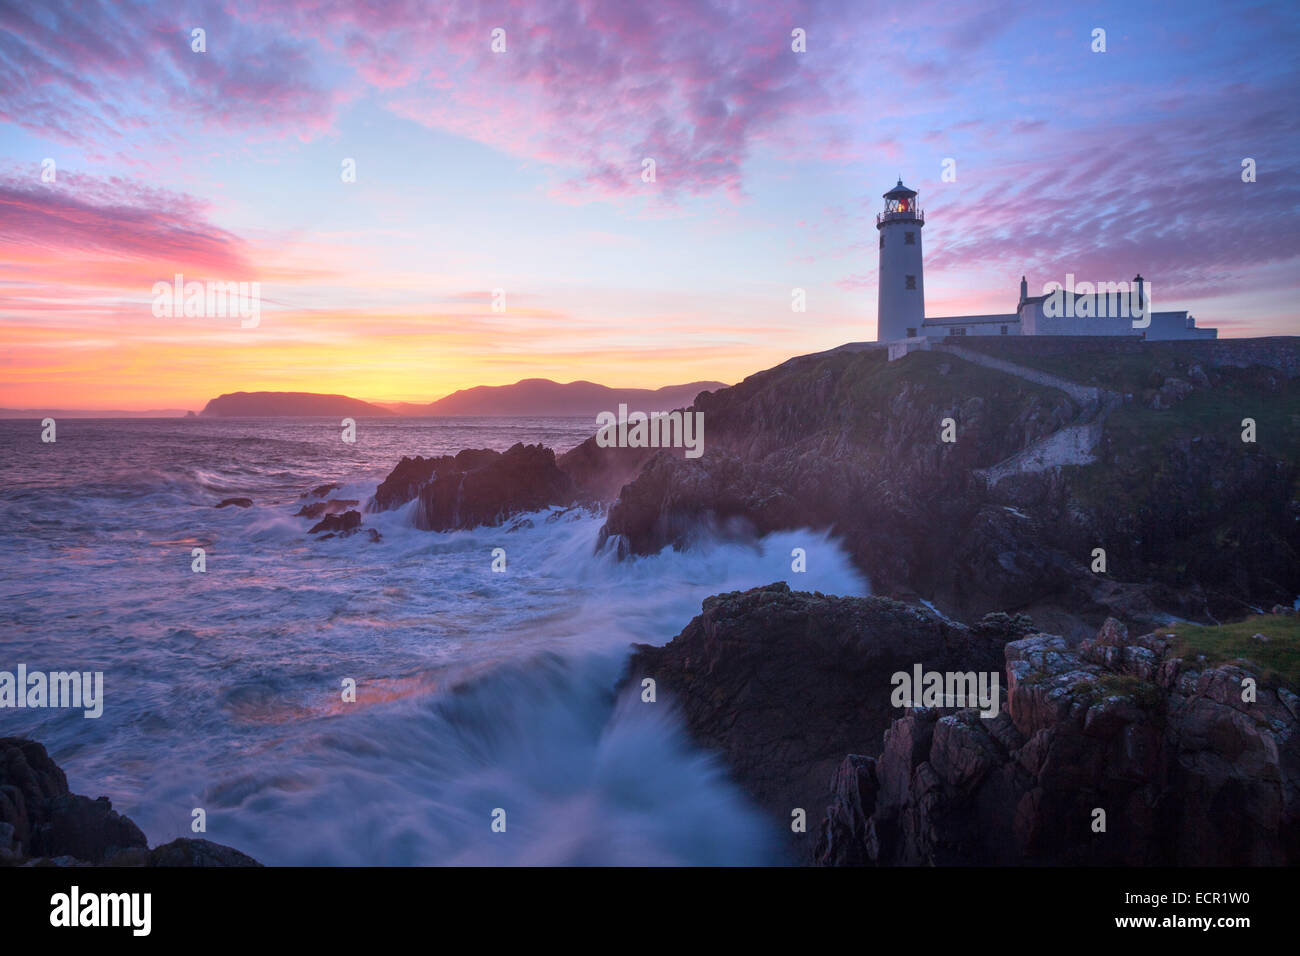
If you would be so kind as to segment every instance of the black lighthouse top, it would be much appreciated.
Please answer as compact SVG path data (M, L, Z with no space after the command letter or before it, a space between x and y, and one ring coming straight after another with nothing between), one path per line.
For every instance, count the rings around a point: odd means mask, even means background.
M900 178L896 186L892 189L884 194L882 198L889 200L894 200L906 198L910 199L918 194L916 191L904 186Z
M882 228L886 223L898 221L913 222L924 225L924 215L918 206L916 200L917 192L903 185L900 177L897 186L884 194L885 204L884 211L877 216L877 227Z

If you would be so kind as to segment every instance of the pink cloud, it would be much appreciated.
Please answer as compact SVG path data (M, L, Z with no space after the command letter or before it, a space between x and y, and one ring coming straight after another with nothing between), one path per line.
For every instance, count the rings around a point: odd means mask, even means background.
M186 195L117 178L103 180L61 172L58 183L49 184L0 181L0 259L26 258L34 250L40 258L64 259L72 263L86 255L114 259L131 259L219 274L249 274L252 270L247 246L240 238L209 223L204 204Z

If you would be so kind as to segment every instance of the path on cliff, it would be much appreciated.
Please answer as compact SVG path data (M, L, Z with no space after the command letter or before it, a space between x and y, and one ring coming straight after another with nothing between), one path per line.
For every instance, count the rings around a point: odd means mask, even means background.
M1075 421L1038 440L993 466L975 471L991 488L1010 475L1035 473L1066 465L1086 465L1095 461L1095 448L1102 434L1105 419L1113 409L1122 403L1122 395L1100 388L1081 385L1051 374L950 344L934 344L931 349L1042 385L1062 390L1079 404L1080 412Z

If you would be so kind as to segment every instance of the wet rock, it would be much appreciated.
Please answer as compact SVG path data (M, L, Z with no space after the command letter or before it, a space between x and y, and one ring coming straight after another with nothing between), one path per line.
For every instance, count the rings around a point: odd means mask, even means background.
M155 848L149 852L147 865L157 867L261 867L261 863L233 848L202 839L181 838Z
M43 807L45 820L32 829L30 855L52 856L66 854L90 862L102 862L120 849L148 846L143 833L132 821L113 810L109 798L102 796L95 800L68 793L48 799Z
M639 646L629 665L628 682L637 686L644 677L655 678L662 700L674 700L699 744L724 754L733 775L771 815L788 829L791 810L802 807L810 813L810 836L803 841L805 858L811 853L812 821L831 800L832 775L848 753L878 752L883 732L899 711L891 704L892 675L921 663L926 670L993 670L999 666L1001 641L948 622L929 611L882 598L842 598L792 591L784 583L706 598L701 613L673 641L662 647Z
M230 497L222 500L219 504L215 505L216 508L223 508L229 506L234 506L242 508L246 508L251 507L253 503L252 499L245 497Z
M302 507L294 516L299 517L304 517L315 520L324 516L338 514L360 504L358 499L333 499L328 501L311 503Z
M520 513L573 504L577 491L571 478L557 467L554 452L541 445L519 444L502 453L488 450L469 450L435 459L404 458L379 487L369 507L375 511L389 510L414 499L418 502L413 520L420 529L440 531L475 528L482 525L495 526Z
M330 532L342 535L354 533L360 529L361 523L361 513L353 510L339 514L329 515L309 529L309 534L317 534L323 532Z
M304 499L311 497L323 498L324 496L341 487L340 483L329 483L320 485L309 491L304 493L299 497Z
M66 777L41 744L24 738L0 737L0 864L58 866L110 865L115 866L156 865L258 865L237 850L204 840L181 840L149 852L146 837L133 821L113 810L108 797L91 798L69 793ZM177 844L196 846L176 849Z
M1243 668L1232 663L1185 674L1176 694L1147 675L1167 673L1167 639L1155 633L1129 639L1118 622L1107 622L1095 639L1073 650L1057 637L1038 635L1005 645L1008 710L990 723L967 710L937 719L924 712L911 712L893 721L875 764L876 809L849 829L843 823L856 807L839 787L823 826L841 833L839 843L819 850L818 862L834 864L864 856L872 863L914 865L1293 865L1300 860L1300 732L1290 689L1261 687L1255 703L1242 701ZM1106 810L1107 831L1094 833L1091 824L1095 809ZM857 846L843 846L848 833L860 840Z
M877 786L875 771L875 758L861 755L848 755L836 770L832 783L832 803L827 812L815 851L815 858L825 865L842 866L864 865L871 862L867 848L868 834L868 823L875 807Z

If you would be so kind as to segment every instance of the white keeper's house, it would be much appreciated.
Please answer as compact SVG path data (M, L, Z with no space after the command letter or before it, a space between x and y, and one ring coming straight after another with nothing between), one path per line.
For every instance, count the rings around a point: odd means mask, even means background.
M1217 329L1197 327L1188 311L1152 311L1149 290L1140 274L1130 283L1074 283L1073 276L1066 276L1065 284L1053 283L1050 293L1029 297L1027 280L1022 276L1016 310L1005 314L939 317L925 316L922 232L926 219L917 202L917 192L903 185L901 178L895 187L884 194L885 208L877 217L879 243L878 338L880 342L898 343L904 352L925 343L904 340L984 335L1072 335L1131 336L1149 340L1216 339Z

